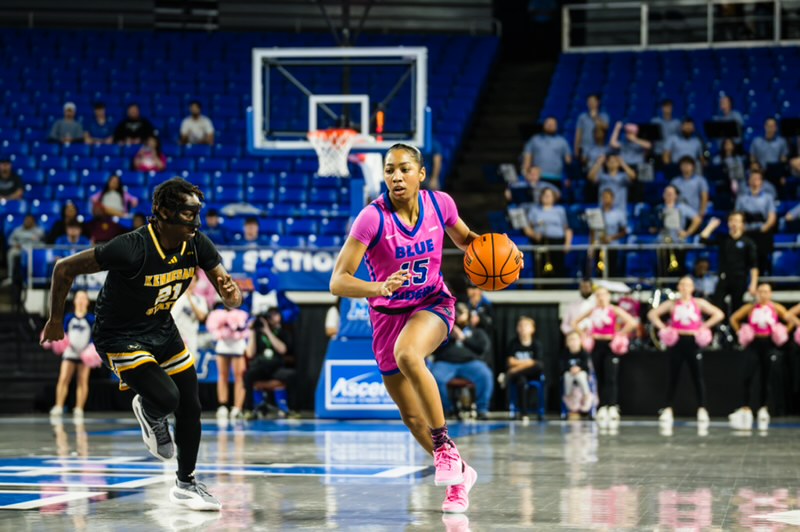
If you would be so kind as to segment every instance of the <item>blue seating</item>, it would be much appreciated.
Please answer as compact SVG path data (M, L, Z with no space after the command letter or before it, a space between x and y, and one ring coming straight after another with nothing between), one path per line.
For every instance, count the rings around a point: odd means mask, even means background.
M286 233L289 235L306 235L315 234L317 231L317 223L312 219L302 219L296 220L289 218L286 223Z
M283 223L281 220L273 218L261 218L259 221L259 230L261 234L270 235L283 234Z

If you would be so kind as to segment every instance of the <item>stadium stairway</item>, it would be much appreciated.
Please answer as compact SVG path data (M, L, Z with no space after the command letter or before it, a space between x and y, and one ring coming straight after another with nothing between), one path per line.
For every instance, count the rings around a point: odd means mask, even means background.
M39 318L16 313L2 313L0 317L0 402L6 412L32 412L38 398L46 387L52 387L57 381L60 359L39 346L37 336L43 325Z

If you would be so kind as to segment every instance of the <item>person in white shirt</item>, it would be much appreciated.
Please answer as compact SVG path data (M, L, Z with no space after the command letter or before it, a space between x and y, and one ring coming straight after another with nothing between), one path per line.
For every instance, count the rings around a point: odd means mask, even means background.
M582 279L579 284L579 288L581 299L573 302L568 305L562 319L561 330L565 336L574 330L572 326L573 321L595 306L595 299L593 295L593 284L591 279ZM581 329L586 329L592 325L588 319L581 323Z
M204 322L208 314L208 306L205 298L195 292L198 277L194 277L191 282L185 294L179 298L171 310L172 316L181 336L194 359L196 366L199 360L198 351L198 342L199 326L201 322Z
M197 101L190 102L190 116L188 116L182 121L180 129L180 139L182 144L214 144L215 131L212 121L206 116L201 114L201 104Z
M338 333L340 326L340 312L341 298L337 298L336 304L332 305L328 310L326 314L325 323L324 322L326 336L330 339L334 338Z

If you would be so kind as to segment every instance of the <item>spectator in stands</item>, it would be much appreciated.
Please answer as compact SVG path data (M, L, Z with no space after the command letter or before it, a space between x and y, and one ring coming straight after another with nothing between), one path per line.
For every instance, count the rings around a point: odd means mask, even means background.
M341 304L341 298L337 297L335 304L328 308L326 315L324 324L326 337L332 340L338 334L341 322L340 312Z
M589 385L589 375L590 369L589 356L583 347L580 333L572 331L565 337L566 349L562 357L563 392L562 399L570 413L576 414L589 412L593 406L594 396Z
M433 138L430 146L426 147L423 153L423 160L426 166L426 170L429 170L427 178L422 184L423 188L431 190L441 190L441 183L440 179L443 160L443 150L441 145L436 138Z
M476 403L478 419L488 419L489 402L493 393L494 385L493 373L489 365L491 349L491 342L486 332L470 324L471 316L469 305L459 301L456 305L456 319L447 342L433 353L434 361L431 368L431 372L437 383L445 414L453 411L447 388L447 384L454 378L461 378L472 382L475 387Z
M696 166L695 159L689 156L685 156L680 159L680 168L681 176L673 178L670 183L679 193L679 201L688 205L702 217L706 214L709 198L709 188L707 180L696 173Z
M706 245L715 245L719 247L720 274L713 302L718 307L726 311L726 315L730 315L732 310L738 310L742 305L745 292L755 295L759 276L757 261L756 245L751 239L744 235L745 223L745 216L739 212L733 212L728 215L728 234L720 236L712 240L710 235L720 226L720 219L712 218L700 234L701 242ZM724 299L730 296L730 309Z
M516 416L521 418L529 403L528 390L530 381L540 379L544 372L544 352L541 342L535 338L536 326L534 319L523 314L517 320L515 338L511 340L506 349L506 371L504 375L499 376L499 383L507 385L509 404L512 399L512 394L516 395L518 408Z
M601 209L604 225L604 230L598 234L594 230L590 230L590 241L595 244L604 245L613 244L625 238L627 234L627 210L615 206L615 202L614 191L610 188L606 188L601 195ZM619 256L617 250L604 250L598 257L602 262L607 271L609 276L616 276L619 272ZM594 259L594 251L590 260Z
M28 213L25 217L22 225L14 229L11 233L8 240L9 246L6 254L7 262L7 278L1 283L5 286L9 286L20 272L18 270L23 247L44 242L44 231L37 223L36 218L32 215Z
M127 232L126 228L114 220L112 216L99 215L94 217L86 226L89 236L90 242L94 245L110 241L117 236Z
M138 212L133 215L132 220L132 230L135 230L146 225L147 223L147 217L143 214Z
M477 326L483 329L491 338L494 328L494 312L492 304L484 294L483 290L469 281L466 288L468 300L467 303L471 313L476 312L479 320Z
M673 136L677 136L680 132L681 126L681 122L677 119L673 117L673 101L666 99L661 102L661 115L653 118L650 123L659 125L661 130L661 139L655 143L654 151L658 155L662 155L665 147L666 141Z
M183 119L180 128L180 138L181 144L206 144L213 145L215 138L215 131L212 121L206 116L201 114L201 104L197 101L192 101L189 107L190 115Z
M591 279L585 278L579 282L579 290L580 298L568 304L566 309L563 315L560 328L563 335L567 335L575 330L572 326L573 322L580 316L584 314L594 307L596 303L593 293L593 285ZM590 320L584 320L580 325L580 331L587 331L591 326Z
M609 145L613 149L618 149L622 160L629 166L638 168L638 166L644 163L647 154L652 148L652 143L638 137L638 125L631 123L624 125L625 136L621 141L619 137L623 127L623 123L619 120L615 125Z
M703 153L704 148L701 140L696 134L694 121L688 117L683 119L681 125L680 134L674 135L666 140L662 157L664 164L678 163L683 158L688 156L692 158L696 165L705 164Z
M84 142L88 144L110 144L113 140L114 130L106 115L106 108L104 103L100 102L96 102L93 106L93 111L94 115L93 119L89 121L84 131Z
M785 216L786 221L788 222L792 222L800 218L800 204L798 204L788 212ZM765 185L767 184L765 181Z
M757 137L752 141L750 149L750 158L753 165L757 164L762 170L766 170L769 165L773 164L786 163L788 160L788 146L785 139L777 135L777 121L773 118L769 118L765 121L764 128L764 136Z
M558 134L558 127L557 120L553 117L547 117L544 122L542 132L531 137L524 147L522 172L526 176L529 168L534 165L539 167L544 178L558 182L562 182L564 171L564 165L572 163L571 151L567 141L563 136Z
M611 155L607 156L601 156L590 170L587 177L592 182L598 185L600 194L606 190L610 190L614 193L615 203L614 207L619 209L626 210L627 206L628 187L630 182L636 178L636 173L619 155ZM602 169L605 163L605 170Z
M722 94L719 101L719 113L713 116L713 121L732 121L737 123L741 129L744 124L744 119L742 115L739 111L733 109L733 102L730 96Z
M695 296L707 299L712 298L719 280L719 276L710 271L710 263L708 258L704 257L699 257L696 261L693 269L692 278L695 288Z
M525 179L516 183L509 184L505 192L505 197L508 202L515 203L539 203L542 190L548 189L552 190L558 197L561 194L559 188L551 183L541 179L541 172L539 166L530 166L525 174Z
M609 118L607 114L599 109L601 102L599 94L590 94L587 99L587 111L580 114L577 120L574 147L576 157L584 157L594 142L594 131L595 127L601 127L606 130L609 128Z
M81 219L76 206L72 201L68 201L63 204L61 218L54 223L47 234L46 243L50 244L54 244L58 238L64 236L66 233L66 228L69 223L76 220L80 225Z
M264 315L260 315L253 321L245 354L250 364L244 376L245 395L244 402L244 414L246 419L253 419L253 391L255 382L276 379L284 382L288 381L287 362L292 358L292 347L291 338L287 330L283 327L282 316L278 308L273 307L268 309Z
M55 240L55 244L61 246L73 246L78 247L91 245L89 239L83 236L83 227L81 223L78 219L72 219L65 224L65 234L61 235Z
M255 247L259 245L263 239L260 235L260 229L258 219L255 217L248 217L245 221L243 229L243 233L241 241L237 242L237 244L246 246Z
M755 243L758 257L757 265L761 275L768 275L771 270L771 256L774 246L774 231L777 220L774 198L763 190L764 179L760 171L752 171L749 178L749 188L747 192L739 196L736 201L735 210L742 213L745 218L745 235Z
M162 150L159 138L154 136L149 136L136 154L133 161L133 169L144 172L156 172L163 171L166 166L166 158Z
M24 190L22 181L18 174L13 171L11 160L6 156L0 156L0 199L13 200L22 199Z
M113 173L109 178L103 190L91 196L90 201L92 205L92 212L94 217L117 217L124 218L129 216L130 209L138 206L138 198L128 193L120 177Z
M720 152L712 158L712 163L716 166L720 166L729 180L731 192L735 195L742 193L746 187L744 182L746 165L744 157L738 153L738 146L733 139L727 138L722 141Z
M198 345L199 327L207 318L209 311L206 300L202 295L195 293L198 277L194 276L190 282L185 293L175 303L170 311L174 321L186 346L193 357L196 365L199 358Z
M610 149L606 142L607 128L602 127L598 127L593 130L594 142L583 155L582 161L585 168L590 169L600 157L608 156Z
M565 260L565 254L571 244L573 233L568 224L566 211L563 206L556 205L556 196L552 190L543 190L540 205L531 208L528 214L529 225L522 230L534 244L545 246L550 245L565 246L565 250L552 250L546 249L542 252L543 257L537 257L537 262L540 266L540 275L551 277L566 277Z
M75 142L82 142L84 137L84 131L81 123L75 120L76 110L75 104L71 102L66 102L63 107L63 118L56 121L51 128L48 139L52 142L68 144Z
M140 144L147 138L155 135L155 129L151 122L140 115L140 110L138 104L131 104L128 106L126 118L118 124L114 131L114 141L121 144Z
M662 243L669 244L684 243L699 229L703 218L688 204L678 201L680 194L676 186L670 185L665 188L663 195L664 202L657 211L657 219L659 223L657 227L651 227L651 233L659 233L659 239ZM675 275L682 274L685 267L685 259L686 251L669 247L658 250L658 268L660 276Z
M217 209L212 208L207 211L205 221L205 226L203 229L203 233L211 239L214 244L221 245L225 245L229 244L228 234L222 226L220 217Z

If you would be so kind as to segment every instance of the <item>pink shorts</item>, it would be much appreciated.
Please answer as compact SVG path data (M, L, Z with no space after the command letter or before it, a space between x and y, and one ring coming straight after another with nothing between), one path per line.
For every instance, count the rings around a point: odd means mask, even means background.
M381 375L393 375L400 372L395 359L394 350L396 341L407 322L417 313L421 311L428 311L440 317L447 327L448 337L455 320L455 298L446 294L440 294L404 312L395 314L388 314L370 308L369 313L373 331L373 350Z

